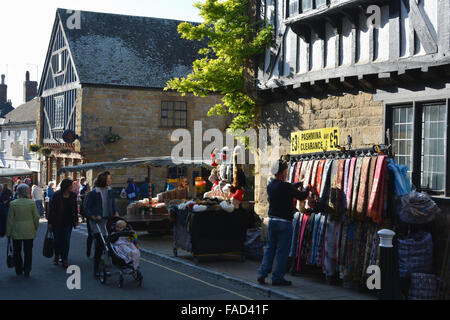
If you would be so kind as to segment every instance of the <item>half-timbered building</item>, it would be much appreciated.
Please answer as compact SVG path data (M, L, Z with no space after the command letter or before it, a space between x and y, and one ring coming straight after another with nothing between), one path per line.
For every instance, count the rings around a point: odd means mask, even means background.
M448 129L450 96L450 0L255 0L256 18L271 25L274 33L274 40L257 62L255 68L256 90L260 105L259 110L263 126L279 129L281 140L280 153L289 155L291 132L332 127L340 127L341 145L346 145L348 136L352 136L352 148L364 148L387 143L387 129L389 129L396 159L399 163L408 165L413 184L420 190L428 191L447 214L442 225L448 232L450 216L447 209L450 197L450 159L448 149L450 133ZM268 175L257 174L255 184L256 212L266 217L268 207L266 191ZM257 163L255 172L262 172L263 163Z
M220 101L220 96L201 98L162 90L170 78L187 76L191 71L193 61L198 57L198 51L203 44L182 39L177 30L180 21L154 18L58 9L56 15L39 89L40 109L38 128L41 145L52 150L43 165L43 182L54 180L58 183L64 176L58 176L58 168L87 162L114 161L125 157L160 156L169 156L175 143L170 141L171 132L177 128L194 129L193 120L203 120L204 128L226 129L225 119L218 117L207 117L208 108ZM126 169L114 171L114 185L119 186L124 185L128 176L140 181L147 175L147 170ZM64 130L73 130L80 138L71 144L64 143L62 137ZM158 193L163 187L167 172L161 172L160 179L154 178ZM120 140L110 144L106 138L111 134L120 136ZM88 181L93 178L88 172Z

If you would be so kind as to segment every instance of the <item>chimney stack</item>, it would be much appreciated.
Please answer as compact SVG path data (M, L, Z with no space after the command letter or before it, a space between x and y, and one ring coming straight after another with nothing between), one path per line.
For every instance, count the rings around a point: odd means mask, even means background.
M30 76L29 71L26 71L26 78L24 82L24 101L25 103L33 99L37 94L37 81L30 81Z
M7 85L5 83L5 76L3 73L1 76L0 93L0 103L6 103L7 101Z

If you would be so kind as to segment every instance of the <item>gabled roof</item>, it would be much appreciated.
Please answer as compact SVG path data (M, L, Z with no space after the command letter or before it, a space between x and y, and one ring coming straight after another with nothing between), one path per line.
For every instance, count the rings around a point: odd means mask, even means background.
M69 29L65 23L72 14L68 14L66 9L57 9L57 17L61 19L79 79L82 84L109 85L132 87L157 88L164 88L169 79L186 76L191 72L193 61L198 58L198 50L206 44L182 39L176 28L182 21L155 18L81 11L81 29Z
M5 117L4 125L10 125L14 124L15 125L23 123L37 122L38 102L37 97L28 102L19 106L7 114Z

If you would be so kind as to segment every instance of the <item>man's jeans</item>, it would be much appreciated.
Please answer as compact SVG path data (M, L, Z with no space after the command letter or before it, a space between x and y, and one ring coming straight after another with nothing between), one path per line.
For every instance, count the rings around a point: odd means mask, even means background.
M272 281L278 282L283 280L287 267L287 262L291 243L292 233L292 224L289 222L269 220L266 247L261 267L259 269L259 277L266 277L272 270L272 266L275 260L274 271L272 275Z
M38 210L39 215L42 219L43 215L43 211L44 211L43 205L43 201L41 200L35 200L36 205Z

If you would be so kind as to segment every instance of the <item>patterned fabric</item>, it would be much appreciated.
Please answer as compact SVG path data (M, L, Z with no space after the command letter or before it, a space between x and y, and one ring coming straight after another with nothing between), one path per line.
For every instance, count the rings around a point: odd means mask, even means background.
M356 217L360 219L362 219L362 218L366 212L367 202L367 188L369 167L371 159L371 157L364 157L362 164L360 176L360 181L358 195L357 200Z
M308 218L306 228L305 230L303 242L299 257L300 267L304 266L308 261L308 256L310 252L312 245L312 237L313 233L314 223L315 214L311 214Z
M352 217L356 215L356 210L358 195L359 186L361 173L361 168L363 160L363 158L359 156L356 161L354 176L352 200L351 212L350 216L352 216Z
M384 204L383 199L385 195L386 175L386 156L379 156L377 161L375 175L372 189L370 193L368 205L367 216L371 217L373 221L377 223L381 223Z
M411 276L410 287L408 295L408 300L433 300L437 298L437 294L438 282L436 275L432 274L416 273L412 273Z
M349 174L351 159L346 159L345 162L344 169L343 188L343 210L345 213L347 206L347 196L348 186Z
M297 267L296 271L298 272L301 271L302 268L301 263L301 252L303 245L303 241L305 237L305 233L307 225L308 219L309 221L309 216L305 214L302 215L301 225L301 229L299 243L298 251L297 258L298 256L297 263Z
M369 199L370 195L373 185L373 181L374 179L376 166L378 158L376 155L375 157L371 157L371 159L369 167L369 174L368 172L369 177L368 184L368 197Z
M323 215L322 213L320 221L319 235L317 241L315 259L315 265L321 268L323 260L324 253L323 255L324 247L324 239L326 227L327 217L324 213Z
M322 176L321 193L320 191L319 202L319 208L321 208L322 209L320 210L325 212L326 207L327 209L327 205L329 194L330 186L331 168L334 160L328 159L327 158L324 168Z
M405 238L399 238L398 241L399 269L400 277L403 278L411 276L411 273L426 273L430 274L433 273L433 242L431 234L426 232L421 231Z
M344 276L346 268L346 249L348 236L348 232L350 221L351 220L346 220L343 224L342 229L340 245L339 262L339 278L344 280Z
M293 229L293 235L292 237L290 250L289 257L296 257L296 256L298 245L299 231L301 227L300 222L301 224L301 217L302 213L296 212L293 219L292 223Z
M322 177L324 168L326 161L325 159L319 161L319 164L317 169L316 180L315 186L318 194L320 195L322 182Z
M309 264L313 265L315 260L315 256L316 246L317 245L316 241L317 241L320 224L321 214L319 213L315 215L314 220L314 224L312 241L312 245L311 250L308 261L309 261Z
M357 158L353 157L350 162L350 166L348 178L348 186L346 194L346 214L347 216L351 216L352 200L352 195L354 180L355 170Z
M330 212L334 214L335 209L336 209L335 205L336 199L336 190L337 186L338 170L339 162L338 160L334 160L332 164L331 170L330 183L329 193L328 208L328 212Z

